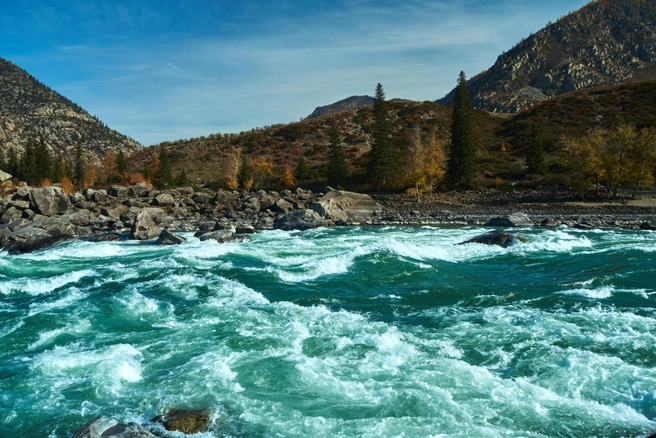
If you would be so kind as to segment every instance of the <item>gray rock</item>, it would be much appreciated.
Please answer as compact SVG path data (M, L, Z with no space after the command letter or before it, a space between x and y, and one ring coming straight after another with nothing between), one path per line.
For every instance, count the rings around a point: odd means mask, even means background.
M165 206L169 205L173 205L175 202L175 200L173 196L169 194L160 194L155 197L155 201L156 205Z
M242 241L238 238L231 231L225 230L221 230L202 234L200 237L200 241L216 240L219 243L226 243L236 241Z
M70 438L155 438L157 437L135 423L122 424L115 420L103 416L99 416L84 426L75 431Z
M128 212L129 208L125 205L121 204L102 208L101 213L106 216L113 220L120 220L122 215Z
M0 170L0 183L4 182L12 178L12 175Z
M506 227L514 227L533 226L534 223L529 217L526 213L521 212L517 212L508 216L502 217L496 217L489 220L485 223L485 226Z
M283 198L279 198L281 199L276 200L272 206L271 209L276 212L286 214L294 210L294 206L289 202Z
M232 206L232 205L237 197L236 193L224 191L218 191L216 195L215 200L218 205L222 205L227 207Z
M139 183L135 185L130 187L129 186L130 194L131 196L140 197L147 197L151 191L153 189L150 187L146 185L148 184L144 183Z
M163 209L159 208L145 208L141 211L147 212L153 219L154 220L158 220L166 216L166 212Z
M243 224L239 224L236 228L236 233L239 234L252 234L256 232L255 228L250 224L246 223L241 223Z
M190 196L194 194L194 189L191 187L178 187L177 189L180 194L186 196Z
M3 213L1 221L4 224L8 224L22 218L23 214L24 213L20 210L14 207L10 207Z
M195 193L192 197L193 201L199 204L205 204L209 203L211 198L209 194L201 192L197 193Z
M160 226L156 225L151 216L148 212L144 210L137 215L132 226L130 235L132 240L149 240L158 237L161 232Z
M11 201L7 204L7 208L9 208L13 207L19 210L23 211L29 209L30 205L29 202L22 200L13 200L15 201Z
M106 201L107 193L105 190L100 190L98 191L94 191L92 195L91 196L90 200L98 204L103 203Z
M640 227L642 230L655 231L656 229L656 219L652 219L641 224Z
M253 196L254 197L250 197L243 202L242 207L245 211L246 210L260 211L260 202L258 198Z
M274 221L273 227L276 229L287 230L305 230L325 226L327 222L315 211L308 209L298 210L289 213Z
M476 243L488 245L496 245L505 248L525 241L520 237L505 233L501 231L496 230L473 238L467 241L460 243L459 245L467 244L472 243Z
M69 235L62 235L54 236L47 234L39 234L21 241L10 241L3 249L8 252L9 255L16 255L25 254L48 248L59 242L73 239L73 236Z
M554 228L558 226L559 224L557 221L552 218L546 218L540 223L541 227L552 228Z
M126 198L131 195L130 194L130 189L126 187L118 185L113 185L107 190L108 195L119 198Z
M204 222L200 225L199 229L206 232L215 230L215 228L217 223L214 221L206 221L208 222Z
M160 234L155 244L160 245L177 245L182 243L186 241L184 237L174 234L167 230L163 230Z
M189 211L185 208L181 207L175 207L171 212L171 213L174 217L181 218L185 217L189 215Z
M53 216L65 213L71 207L71 203L64 190L58 187L44 187L42 188L32 189L30 192L31 203L35 208L38 213L47 216Z
M375 216L382 213L382 207L368 195L344 191L332 190L310 205L310 208L326 219L345 221L349 219L366 220L371 220Z

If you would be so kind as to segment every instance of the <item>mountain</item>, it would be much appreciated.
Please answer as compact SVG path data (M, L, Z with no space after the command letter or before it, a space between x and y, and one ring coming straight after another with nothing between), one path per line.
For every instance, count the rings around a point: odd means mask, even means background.
M99 120L66 98L41 83L22 69L10 62L0 58L0 144L4 152L12 147L21 153L28 138L37 139L41 134L52 151L69 155L79 139L90 158L97 161L109 150L116 154L120 149L127 153L141 149L141 144L109 128Z
M373 105L374 101L374 98L369 96L352 96L329 105L317 107L312 114L307 117L309 119L335 114L342 111L358 109L366 105Z
M501 55L492 67L469 80L468 84L475 107L489 111L510 112L522 111L550 98L576 89L613 85L633 80L656 79L656 0L597 0L564 17L525 39L508 52ZM445 104L453 103L454 90L438 102Z

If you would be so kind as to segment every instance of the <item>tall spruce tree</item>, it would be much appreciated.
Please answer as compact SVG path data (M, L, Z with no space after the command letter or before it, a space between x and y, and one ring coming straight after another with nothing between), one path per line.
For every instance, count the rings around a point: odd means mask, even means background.
M38 142L35 147L35 177L36 181L40 182L48 179L52 179L52 159L50 153L43 136L40 136Z
M163 144L160 148L159 159L159 166L157 170L156 181L156 185L161 188L169 186L173 184L173 180L172 171L171 165L172 165L170 156Z
M20 172L20 167L18 158L15 150L12 146L9 150L6 160L7 161L6 172L14 176L18 176Z
M32 138L29 138L26 146L20 161L20 168L19 175L20 179L24 180L29 184L33 184L37 182L37 164L35 148Z
M532 126L526 158L527 164L527 173L531 175L541 175L545 174L547 170L545 162L544 151L542 136L542 130L537 126Z
M74 155L72 178L75 185L80 186L83 184L85 175L86 167L83 150L80 139L78 139L75 150Z
M398 170L399 161L391 140L391 125L388 107L382 85L378 83L376 89L373 110L373 127L371 148L367 170L367 174L370 184L375 187L380 188L390 185L394 176Z
M467 189L472 187L476 169L476 147L473 135L473 109L467 86L467 81L464 72L460 72L458 83L456 90L451 129L451 141L450 156L447 166L446 178L447 184L451 189Z
M189 184L189 180L184 167L183 167L176 177L175 180L175 185L178 187L183 187L188 185Z
M117 154L115 163L116 165L116 171L118 175L120 180L124 179L127 173L127 161L124 153L123 150L119 150L118 154Z
M310 177L310 170L302 154L297 161L295 172L295 176L297 181L302 182L307 181Z
M333 122L329 132L329 140L330 144L329 155L329 160L327 166L327 177L329 185L336 186L343 184L348 176L348 167L346 161L346 157L342 145L342 138L340 134L338 125L336 120L333 120Z

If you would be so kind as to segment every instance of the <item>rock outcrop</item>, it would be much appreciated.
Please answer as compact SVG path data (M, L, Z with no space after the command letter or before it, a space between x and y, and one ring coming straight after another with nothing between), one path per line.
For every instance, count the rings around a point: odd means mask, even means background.
M148 211L141 211L135 219L131 229L131 239L136 240L149 240L157 237L160 235L161 231L160 227L154 222Z
M51 153L61 153L65 156L71 156L77 142L81 141L83 147L91 160L99 162L106 152L110 151L116 154L120 151L129 152L141 149L143 147L135 141L106 127L102 122L67 99L44 85L17 66L6 60L0 58L0 133L0 142L5 150L12 148L20 155L23 151L28 139L37 139L42 135Z
M656 79L656 6L653 1L625 0L603 1L590 3L581 9L560 19L522 41L513 48L500 56L492 67L467 81L475 108L496 112L517 112L522 111L554 96L578 89L614 85L630 80ZM454 90L438 102L445 104L453 103Z
M275 229L286 230L284 231L298 230L300 231L317 228L325 225L326 221L316 212L310 209L304 209L302 210L297 210L284 215L276 220L273 225Z
M374 98L369 96L352 96L329 105L317 107L307 118L310 119L335 114L342 111L357 109L365 105L373 105L374 101Z
M44 187L30 190L30 204L35 207L36 212L46 216L53 216L65 213L71 206L71 203L64 190L58 187Z
M382 212L382 207L368 195L351 192L335 190L331 190L315 202L310 205L310 208L326 219L345 222L347 221L356 222L362 222L372 220L374 217Z
M107 417L99 416L77 430L71 436L71 438L157 438L157 437L137 424L136 423L122 424L115 420Z

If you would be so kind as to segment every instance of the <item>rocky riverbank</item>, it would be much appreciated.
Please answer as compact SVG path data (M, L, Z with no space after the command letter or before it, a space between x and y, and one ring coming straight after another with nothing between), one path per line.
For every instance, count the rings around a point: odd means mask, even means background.
M0 247L12 254L31 252L65 240L77 238L92 241L106 241L123 239L146 240L158 238L157 244L177 244L185 240L174 233L195 231L202 240L214 239L221 243L244 239L246 235L266 229L302 230L320 227L358 225L485 225L501 227L524 226L554 226L563 225L584 229L601 228L633 228L656 229L656 199L650 198L634 205L628 201L579 203L567 193L543 192L534 191L510 193L493 190L434 194L418 199L404 195L366 195L329 189L319 193L303 190L276 192L240 192L234 191L198 192L191 188L157 190L141 182L131 187L113 186L107 190L88 190L68 195L59 187L21 187L0 199ZM518 210L527 214L519 221L513 221L512 214Z

